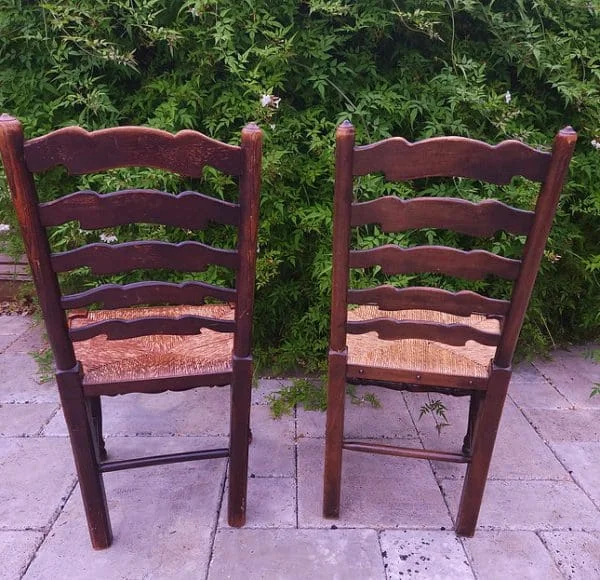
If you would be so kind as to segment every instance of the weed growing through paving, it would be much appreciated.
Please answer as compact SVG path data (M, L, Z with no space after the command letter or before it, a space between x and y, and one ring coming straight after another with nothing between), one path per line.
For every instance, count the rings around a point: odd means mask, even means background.
M30 353L38 365L38 374L40 383L50 382L54 377L54 362L52 350L48 347L47 347Z

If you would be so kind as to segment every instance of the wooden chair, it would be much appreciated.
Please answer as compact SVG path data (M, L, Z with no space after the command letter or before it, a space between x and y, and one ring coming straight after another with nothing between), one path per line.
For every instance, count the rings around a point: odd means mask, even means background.
M333 249L333 273L323 509L325 517L339 517L342 449L389 455L464 463L467 467L456 525L458 535L472 536L476 526L488 470L511 373L511 361L576 139L576 133L569 127L557 134L551 154L538 151L516 141L507 141L495 146L460 137L433 138L412 144L399 137L364 146L354 146L354 128L346 121L337 130ZM393 389L468 395L471 399L467 434L462 453L405 448L344 439L344 403L346 382L373 384ZM353 177L383 171L387 180L399 181L436 176L468 178L506 185L516 174L542 183L535 211L518 210L493 199L475 203L459 199L425 197L403 200L393 195L361 203L353 201ZM350 250L351 227L377 223L387 232L424 228L440 228L485 238L500 230L527 237L521 260L505 258L482 250L463 251L438 245L404 248L390 244L367 250ZM438 288L381 286L364 289L349 289L349 269L380 265L388 275L432 272L468 279L482 279L491 274L513 281L511 301L488 298L471 291L449 292ZM348 310L348 304L359 306Z
M262 132L253 123L243 128L240 147L225 144L189 130L173 134L151 128L123 127L88 132L78 127L65 128L25 142L20 122L7 115L0 116L0 152L15 205L55 361L58 386L71 441L93 548L102 549L111 545L112 535L103 482L103 473L124 469L202 459L229 457L228 524L238 527L245 523L252 366L251 339L260 179ZM105 461L100 396L133 393L158 393L231 383L230 447L117 461ZM228 203L190 190L177 195L151 190L132 189L105 194L82 190L47 203L39 203L32 173L45 171L61 164L74 176L118 167L141 166L158 168L189 177L200 177L206 164L239 179L239 203ZM190 229L203 229L209 221L238 227L237 250L224 250L191 241L176 244L154 241L141 241L110 245L97 242L68 251L51 253L46 228L76 220L84 229L98 229L133 223L154 223ZM194 281L178 284L156 281L123 285L105 284L80 293L63 295L56 274L87 266L94 275L114 274L140 268L196 272L204 270L209 263L236 269L236 288L231 289ZM93 304L103 305L101 310L81 310Z

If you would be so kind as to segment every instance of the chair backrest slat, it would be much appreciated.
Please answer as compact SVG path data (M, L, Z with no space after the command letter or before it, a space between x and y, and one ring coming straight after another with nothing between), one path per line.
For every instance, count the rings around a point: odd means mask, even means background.
M101 243L95 243L71 250L52 254L51 261L55 272L64 272L88 266L93 274L115 274L137 269L168 269L181 272L202 272L210 263L234 269L239 266L238 251L216 248L197 242L184 242L177 244L154 241L141 241L112 245Z
M69 334L72 341L83 341L104 333L109 340L117 340L134 338L151 334L167 334L188 335L197 334L203 327L220 332L234 332L236 328L235 320L227 320L198 316L183 316L178 318L158 317L150 317L130 320L120 319L113 319L105 320L77 328L70 328Z
M391 275L398 274L410 274L431 272L438 273L475 280L482 279L489 275L495 275L512 281L518 278L520 261L503 257L484 250L465 251L454 248L439 246L421 246L406 248L393 245L386 245L366 250L350 250L350 268L364 268L380 265L384 272Z
M99 304L106 309L114 309L146 304L195 305L205 304L206 298L213 298L226 302L234 302L236 298L236 293L235 289L221 287L195 281L178 284L165 282L141 282L125 285L107 284L76 294L62 296L61 304L64 309L80 308L94 304Z
M361 321L347 321L347 332L353 334L362 334L372 332L377 332L379 338L384 340L413 339L430 340L456 346L464 345L467 341L472 340L488 346L496 346L500 339L500 334L486 331L463 324L445 324L416 320L398 320L385 317Z
M383 172L388 180L396 181L438 176L470 178L500 185L509 183L514 176L520 175L534 181L542 181L547 173L551 158L551 154L536 150L518 141L512 140L506 141L494 146L483 142L461 137L447 137L433 138L411 143L400 137L387 139L373 144L355 147L352 172L356 176L365 175L369 173Z
M383 232L395 232L426 227L431 228L448 229L461 233L481 237L489 237L502 230L518 235L528 235L535 216L533 212L514 208L495 200L486 200L478 203L452 198L419 198L403 200L395 196L387 196L370 201L352 204L351 226L359 226L374 223L380 224Z
M452 292L438 288L422 287L398 288L388 285L378 286L378 287L348 290L348 303L361 305L378 304L381 309L391 311L417 309L425 309L462 316L468 316L473 313L481 313L500 316L506 315L510 306L510 301L489 298L472 291L464 290L457 292Z
M153 223L188 229L204 229L209 222L232 225L239 225L240 216L239 205L210 197L196 192L186 191L177 195L153 190L135 189L137 190L125 190L103 194L92 191L79 191L50 202L40 204L40 216L44 226L55 226L71 221L79 221L82 228L90 230L113 227L133 223Z
M137 166L158 168L189 177L201 177L205 166L210 165L229 175L238 175L242 173L243 161L240 147L219 142L195 131L186 130L173 134L157 129L142 127L120 127L89 132L79 127L68 127L25 142L24 152L27 168L33 172L43 171L62 164L73 175L98 172L120 167Z

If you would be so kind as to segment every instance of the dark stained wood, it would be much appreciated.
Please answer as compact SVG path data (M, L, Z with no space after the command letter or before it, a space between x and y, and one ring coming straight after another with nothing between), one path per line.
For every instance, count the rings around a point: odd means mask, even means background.
M128 320L116 319L99 322L87 325L80 328L70 329L69 333L71 340L76 341L87 340L98 335L106 335L109 340L116 340L132 338L154 334L165 334L188 335L197 334L201 328L205 328L220 332L235 332L235 322L231 320L223 320L197 316L184 316L179 318L157 317L152 317Z
M473 536L510 377L514 350L576 139L574 131L569 127L558 133L551 153L544 153L512 140L494 146L461 137L440 137L412 144L397 137L355 148L353 127L346 121L336 133L336 180L335 187L331 326L323 508L325 517L338 517L340 505L342 449L443 461L468 462L455 530L460 535ZM467 432L461 453L393 447L376 443L344 440L344 389L346 381L355 384L369 384L399 391L429 392L471 397ZM515 209L490 199L479 203L439 198L400 199L389 197L364 203L352 203L352 177L382 171L390 181L439 176L479 179L497 184L507 184L517 174L542 183L534 213ZM481 237L503 230L515 235L528 235L521 262L479 250L468 252L459 248L383 246L368 250L350 251L351 227L378 222L386 232L433 227L455 230L463 234ZM436 343L462 345L469 352L471 341L497 347L494 359L479 358L470 377L454 373L471 373L467 364L460 372L451 365L444 370L442 357L431 370L420 370L417 355L405 365L371 366L352 349L349 360L345 346L348 333L375 332L383 339L398 340L394 347L400 349L404 338L424 338L434 353ZM510 301L487 298L470 291L449 292L438 288L394 288L388 285L362 289L348 289L348 269L369 267L379 264L387 274L434 272L476 280L492 273L515 282ZM498 335L460 324L443 325L409 318L398 320L387 318L347 322L347 308L349 304L373 304L384 310L431 310L464 316L477 313L502 319ZM398 360L410 359L413 354L408 348ZM348 340L351 349L362 347ZM370 344L365 336L364 349Z
M28 141L25 146L25 159L29 171L36 172L44 171L58 165L64 165L70 173L76 175L103 171L119 167L138 166L159 168L190 177L201 177L205 166L210 165L229 175L240 175L242 171L242 156L240 147L219 142L195 131L184 130L174 135L158 129L126 126L89 132L79 127L67 127Z
M379 454L430 460L437 461L443 461L455 463L469 463L470 459L462 454L432 450L402 447L356 441L345 440L343 444L344 449L375 454Z
M410 229L431 228L448 229L464 234L481 237L489 237L502 230L513 234L528 235L535 213L514 208L496 200L487 200L477 203L461 199L445 198L418 198L403 200L395 196L388 196L361 203L353 203L351 226L358 226L373 223L380 224L383 232L396 232Z
M139 282L126 285L108 284L75 294L62 296L61 304L64 309L80 308L94 304L100 304L105 309L114 309L144 304L199 305L204 304L206 298L214 298L226 302L233 302L236 298L236 290L212 285L202 282L191 281L178 284L166 282Z
M158 191L138 189L139 190L126 190L102 194L92 191L80 191L40 205L41 220L44 226L55 226L70 221L79 221L81 227L88 230L112 227L132 223L155 223L187 229L203 229L211 222L233 225L239 225L239 205L187 190L177 195Z
M128 469L193 461L208 459L212 459L229 457L229 448L216 448L214 449L178 453L115 461L107 461L100 464L99 469L101 473L118 471Z
M494 275L511 280L518 278L520 261L503 257L484 250L477 250L465 251L442 246L423 246L404 248L393 245L387 245L366 250L350 250L350 268L364 268L380 265L383 271L388 274L402 274L432 272L474 280L482 279L489 275Z
M249 125L242 131L242 147L227 145L190 130L174 135L150 128L124 127L89 133L75 126L25 142L20 122L7 115L0 116L0 153L17 213L57 368L57 380L74 456L92 544L95 549L107 548L113 540L102 477L102 472L194 460L229 456L230 523L241 526L245 521L252 367L251 342L259 200L262 132L256 125ZM217 449L104 462L105 455L100 397L136 393L158 393L227 384L232 384L231 449ZM185 374L178 365L169 366L169 353L165 353L165 369L157 370L155 375L138 375L107 383L94 382L75 358L72 340L83 340L100 333L116 339L165 333L195 334L204 328L235 334L231 365L209 366L214 352L199 354L199 361L209 361L204 369L200 363L196 374ZM92 192L78 192L40 206L32 173L63 164L72 175L129 166L155 167L198 178L207 164L239 178L240 206L189 191L176 196L162 192L134 189L102 195ZM138 241L115 245L93 244L52 256L46 227L76 220L85 228L94 229L135 222L157 223L190 229L203 228L209 221L238 226L238 247L236 251L214 248L190 241L177 244ZM236 269L236 290L193 281L177 284L156 281L124 285L110 284L62 297L56 273L85 265L94 273L109 274L136 268L201 272L209 263ZM69 332L64 310L99 303L110 309L145 304L202 304L208 297L234 303L235 321L194 316L118 319L103 321ZM174 367L170 376L161 376ZM110 339L103 348L111 349Z
M499 185L509 184L514 176L520 175L530 180L541 182L546 176L551 160L551 154L536 150L518 141L512 140L493 145L462 137L439 137L411 143L402 138L394 137L373 144L356 147L354 154L353 175L359 176L382 171L388 180L393 181L439 176L452 177L462 177L485 181Z
M153 241L141 241L116 244L94 243L69 251L52 254L51 261L55 272L63 272L86 266L96 275L120 273L136 269L167 269L183 272L202 272L210 263L234 269L238 267L239 257L236 251L216 248L197 242L184 242L177 244Z
M378 318L373 320L353 321L347 321L347 332L351 334L361 334L371 332L377 332L379 338L383 340L393 340L413 338L433 341L456 346L464 345L467 341L472 340L484 345L495 346L499 343L500 334L486 332L468 325L458 324L441 324L415 320L397 320L389 318Z
M348 290L348 303L365 305L376 304L383 310L400 310L421 309L432 310L462 316L468 316L474 313L503 316L507 313L510 307L510 301L489 298L472 291L465 290L457 292L452 292L437 288L421 287L396 288L390 285L383 285L378 287Z

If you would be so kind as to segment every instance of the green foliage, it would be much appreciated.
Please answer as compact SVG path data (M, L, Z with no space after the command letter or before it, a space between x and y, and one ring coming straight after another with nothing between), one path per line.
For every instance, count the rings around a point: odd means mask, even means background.
M521 351L533 353L565 340L596 336L600 327L600 151L590 143L600 141L600 15L596 3L583 0L498 0L490 3L467 0L316 0L268 2L264 0L83 0L79 2L0 0L0 108L22 119L29 137L73 123L91 129L128 124L143 124L171 131L192 128L234 144L244 123L256 120L266 132L258 263L255 337L258 358L266 364L317 370L325 360L330 292L334 129L341 120L348 118L356 125L358 144L398 134L412 140L453 133L495 142L509 137L546 147L560 127L571 123L581 137L522 334ZM80 187L109 191L133 185L173 192L192 187L226 199L235 199L235 183L211 170L195 184L155 170L128 169L74 179L57 170L43 176L38 183L44 201ZM519 207L531 208L536 189L521 179L504 188L490 188L462 179L387 185L380 176L367 176L357 182L356 197L366 200L388 190L403 195L457 195L474 201L491 195ZM124 240L137 236L182 241L190 232L152 226L103 232L82 232L74 223L55 229L52 243L63 250L105 234ZM355 232L354 245L363 248L390 241L404 245L472 242L450 232L435 230L388 235L373 227ZM506 296L506 285L494 280L465 285L450 279L443 282L450 289L466 287L500 297ZM481 247L511 254L519 253L522 242L500 234ZM233 236L210 229L193 238L225 247L234 244ZM0 183L0 223L16 224L5 185ZM353 284L358 287L386 280L380 271L354 271ZM214 268L202 274L210 282L232 283L231 274ZM85 286L85 272L75 272L63 280L69 287ZM17 235L6 242L11 252L21 251ZM393 277L390 283L404 285L410 277ZM440 280L427 275L418 281L427 285ZM263 107L262 95L280 96Z
M447 409L445 405L441 399L432 399L430 393L427 393L428 401L422 405L420 410L419 419L423 418L424 416L429 415L433 418L437 432L441 434L442 429L450 425L448 421L446 413Z
M40 383L45 383L53 380L55 371L54 366L54 360L52 351L48 346L38 351L32 351L30 354L36 362L38 366L38 375Z

